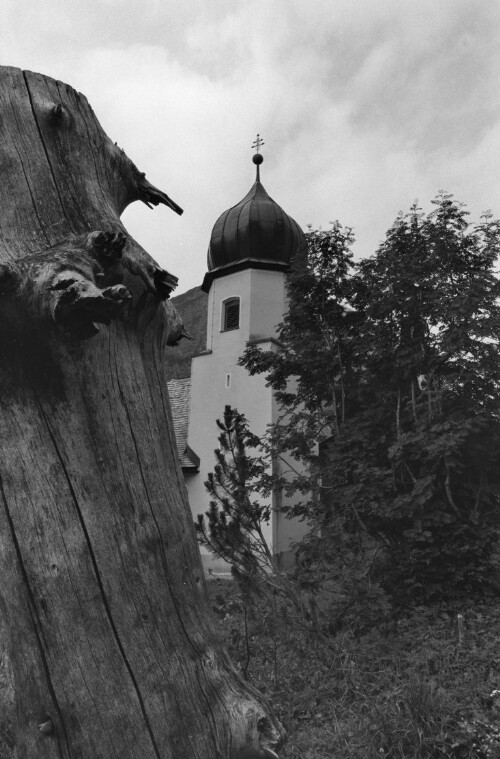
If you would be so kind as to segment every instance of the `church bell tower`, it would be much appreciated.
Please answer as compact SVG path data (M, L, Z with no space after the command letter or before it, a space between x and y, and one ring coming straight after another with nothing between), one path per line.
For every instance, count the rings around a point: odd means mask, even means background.
M191 478L187 484L190 503L194 514L203 513L208 509L208 496L203 485L214 466L218 432L215 420L222 417L225 405L230 405L245 415L254 434L261 436L280 413L273 394L262 375L251 376L237 363L249 343L258 343L264 350L280 350L276 338L276 328L286 312L286 296L285 279L291 261L306 245L305 236L298 224L269 196L260 180L260 169L263 159L260 149L263 143L259 135L253 146L257 149L252 161L256 167L256 177L253 186L241 201L220 215L213 228L208 249L207 269L202 288L208 295L207 335L206 350L192 358L191 403L189 419L188 444L200 456L199 477ZM287 551L290 540L299 536L288 534L278 512L274 512L266 537L275 554Z

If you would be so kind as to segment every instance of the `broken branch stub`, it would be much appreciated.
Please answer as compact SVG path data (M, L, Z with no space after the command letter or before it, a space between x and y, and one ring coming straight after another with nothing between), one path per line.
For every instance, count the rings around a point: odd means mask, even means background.
M108 324L114 319L127 317L132 301L132 294L121 282L124 274L119 267L126 239L125 234L99 231L90 234L82 239L75 238L39 254L35 254L19 260L14 264L3 264L0 268L0 294L13 296L23 302L21 306L36 319L51 319L68 336L75 339L86 339L98 333L97 323ZM114 279L115 284L109 285L109 279Z

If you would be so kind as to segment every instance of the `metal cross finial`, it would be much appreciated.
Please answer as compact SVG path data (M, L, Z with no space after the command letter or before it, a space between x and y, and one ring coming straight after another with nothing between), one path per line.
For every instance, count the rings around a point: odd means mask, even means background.
M257 154L258 153L261 146L265 144L263 139L261 138L259 133L258 133L256 138L253 143L251 147L256 150Z

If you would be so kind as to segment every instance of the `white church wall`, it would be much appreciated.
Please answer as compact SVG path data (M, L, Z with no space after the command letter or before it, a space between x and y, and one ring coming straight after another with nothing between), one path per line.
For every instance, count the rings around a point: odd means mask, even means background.
M252 308L249 321L248 340L258 340L276 336L276 326L282 321L285 310L285 295L284 276L283 272L254 269L250 270L251 278L250 294L251 300L257 307Z
M285 276L283 272L253 269L249 268L214 280L211 285L208 304L207 351L193 358L191 370L191 401L188 436L188 444L200 458L199 474L188 478L186 483L193 517L206 512L209 505L209 496L203 485L215 464L214 450L217 446L218 430L215 420L222 417L225 405L229 404L245 415L253 433L260 437L264 435L269 424L278 419L279 409L263 375L250 376L244 368L238 366L238 361L249 340L257 340L262 350L277 350L275 326L282 320L285 309ZM289 520L277 510L285 497L279 493L272 496L274 510L271 522L264 529L265 538L285 566L290 558L292 545L304 535L306 525L296 520ZM238 329L223 331L222 304L232 297L240 297L240 325ZM205 566L219 572L225 568L202 549L202 559ZM302 497L297 496L285 501L289 505ZM283 461L274 465L284 472Z
M281 568L286 568L293 563L292 553L294 544L298 542L305 536L308 527L307 522L296 519L290 519L280 511L281 506L292 507L308 499L307 495L296 493L289 494L282 492L279 496L276 510L274 514L273 535L273 552L279 557ZM303 474L306 465L290 457L285 456L275 462L275 470L276 474L290 480L297 474ZM272 407L273 422L284 419L282 410L273 395ZM290 390L294 389L290 386Z
M217 446L218 430L215 420L222 417L225 405L230 405L245 415L254 434L262 437L272 420L272 391L265 386L265 378L260 375L250 377L245 369L236 365L249 339L252 321L260 324L265 322L267 312L267 325L273 317L276 306L270 295L269 288L262 288L265 297L259 298L258 279L253 276L256 272L249 269L216 279L212 284L209 296L208 311L207 344L209 352L194 357L192 361L191 388L191 402L188 439L188 444L200 458L199 474L187 483L189 499L194 518L208 509L209 497L204 486L208 473L212 471L215 463L214 450ZM232 330L222 331L222 316L221 307L224 301L232 297L240 297L240 328ZM273 277L273 289L278 302L282 304L283 274L278 274L278 278ZM272 524L265 528L265 539L272 545ZM257 320L254 315L256 311L260 313Z
M249 269L242 272L236 272L214 280L210 289L208 303L207 336L207 349L217 352L221 359L225 361L234 356L236 351L240 348L244 341L243 334L248 340L250 317L251 287L251 278ZM228 299L234 297L240 297L240 329L226 331L222 330L222 304Z

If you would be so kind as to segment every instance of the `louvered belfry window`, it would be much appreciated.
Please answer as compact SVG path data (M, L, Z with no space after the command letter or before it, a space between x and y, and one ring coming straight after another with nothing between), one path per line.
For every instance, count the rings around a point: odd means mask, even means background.
M240 298L230 298L223 305L223 330L225 331L237 329L239 328L240 314Z

